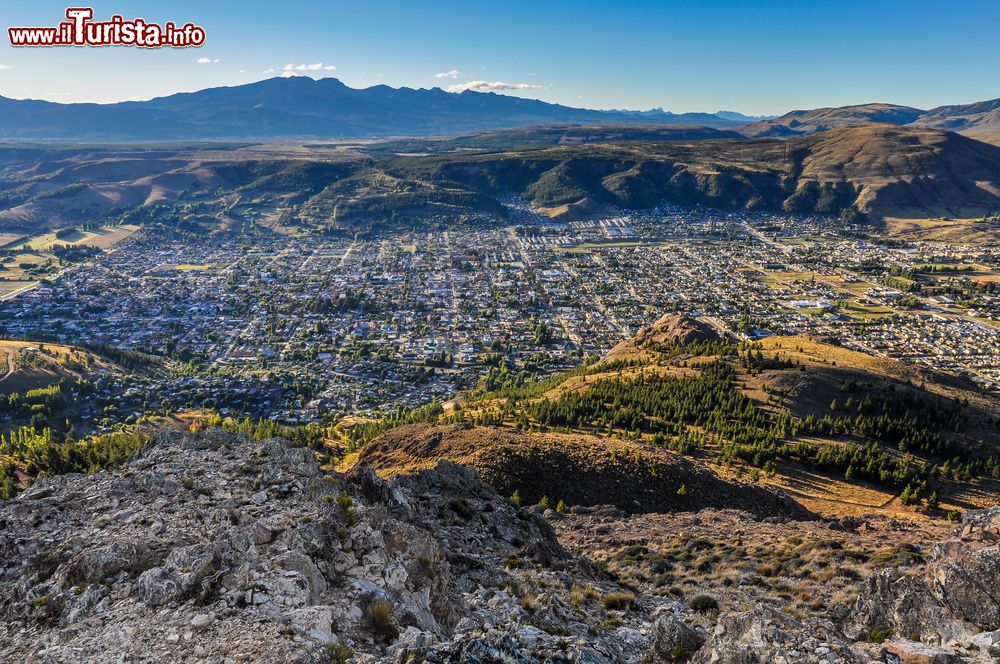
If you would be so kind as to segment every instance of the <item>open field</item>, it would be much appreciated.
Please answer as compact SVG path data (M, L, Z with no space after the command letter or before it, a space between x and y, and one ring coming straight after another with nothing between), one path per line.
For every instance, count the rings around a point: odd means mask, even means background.
M105 226L94 230L76 231L60 239L52 231L26 239L22 236L0 234L0 247L4 238L11 238L20 244L9 244L8 250L20 252L11 256L6 256L0 266L0 299L8 299L31 287L40 277L47 276L58 269L59 261L51 251L55 246L87 246L105 250L124 240L139 230L139 226L131 225ZM46 265L50 266L40 272L34 272L35 268Z
M979 244L996 245L1000 236L1000 222L976 219L928 218L904 218L888 217L884 220L889 233L900 238L915 241L933 241L960 244Z
M0 299L13 296L17 294L21 291L35 284L37 282L24 280L0 280Z
M645 240L625 240L623 241L593 242L584 242L568 246L558 247L557 252L565 254L585 254L590 253L595 250L617 248L641 247L645 246L654 247L663 244L662 242Z
M853 317L864 320L872 320L881 318L895 314L892 308L884 306L872 306L864 305L852 300L845 300L842 304L842 312L850 315Z
M849 280L838 274L827 274L811 271L768 271L762 273L761 281L773 290L793 290L789 285L793 282L807 282L814 281L818 283L824 283L840 291L844 294L855 296L864 294L872 287L867 281Z
M6 247L20 241L24 239L24 235L15 233L0 233L0 248Z
M51 249L53 245L63 244L73 246L87 245L103 249L107 249L130 236L140 229L136 225L121 225L119 226L107 226L92 230L77 231L63 238L57 238L54 232L38 235L19 245L15 248L39 250Z
M48 262L51 265L54 259L51 255L35 253L19 253L11 257L7 257L3 265L5 269L0 272L0 276L6 279L17 281L30 281L36 279L35 275L30 274L31 270L44 265Z
M185 272L218 270L220 266L213 264L183 264L165 263L160 265L155 269L158 271L178 271Z

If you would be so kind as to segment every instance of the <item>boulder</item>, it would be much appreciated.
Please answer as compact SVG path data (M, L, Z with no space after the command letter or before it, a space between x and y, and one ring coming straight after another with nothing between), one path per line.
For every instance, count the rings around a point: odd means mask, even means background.
M765 607L746 612L734 612L723 614L703 647L696 652L690 661L695 664L795 664L815 662L839 662L846 663L863 662L831 623L815 619L804 623L775 609Z
M704 630L688 625L681 617L673 612L662 612L654 622L652 633L652 658L666 662L685 662L694 653L702 647L706 640Z

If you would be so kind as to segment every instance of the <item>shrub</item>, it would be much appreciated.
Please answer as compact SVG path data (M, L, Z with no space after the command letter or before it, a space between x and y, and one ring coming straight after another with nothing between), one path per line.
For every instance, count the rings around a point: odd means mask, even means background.
M546 496L542 496L538 503L538 505L544 509L550 509L551 505L550 497Z
M530 596L526 595L522 598L521 604L521 608L525 611L529 613L533 613L537 611L537 607L533 599Z
M772 577L777 575L778 571L775 565L767 563L757 566L756 571L757 574L762 577Z
M520 506L522 499L519 490L515 490L510 497L510 501L516 505Z
M504 561L504 566L507 570L511 570L520 568L525 565L525 561L520 558L511 556Z
M693 596L689 603L689 607L693 610L700 613L706 613L718 610L719 607L718 602L714 597L706 594L700 594Z
M368 614L368 619L369 625L374 633L387 639L394 638L397 631L394 625L394 615L392 607L390 603L384 600L375 600L369 605Z
M322 661L326 664L346 664L354 655L354 651L350 648L342 644L335 644L331 643L325 645L322 652Z
M603 601L604 607L609 610L627 610L631 607L635 600L635 595L629 592L612 592L604 596Z
M570 598L570 602L574 607L579 608L587 601L595 598L599 595L592 586L582 586L575 584L571 587Z
M869 635L869 640L873 643L881 643L891 638L894 634L893 629L889 628L879 629L881 628L871 628Z
M564 500L560 499L556 506L556 511L559 513L564 513L567 511L568 507Z

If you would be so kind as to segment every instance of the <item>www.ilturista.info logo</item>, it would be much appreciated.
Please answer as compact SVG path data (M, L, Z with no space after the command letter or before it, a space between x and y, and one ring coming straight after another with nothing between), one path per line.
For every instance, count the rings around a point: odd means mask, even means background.
M114 15L107 21L93 21L94 9L87 7L72 7L65 10L66 20L53 27L9 27L8 32L11 45L17 47L86 46L131 46L147 48L169 47L174 48L197 47L204 43L206 35L203 28L189 22L181 26L169 21L162 25L139 18L128 20L119 15Z

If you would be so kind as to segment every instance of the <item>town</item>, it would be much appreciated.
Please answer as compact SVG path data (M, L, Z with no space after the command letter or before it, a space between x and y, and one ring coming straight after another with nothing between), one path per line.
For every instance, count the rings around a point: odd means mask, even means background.
M971 378L986 391L1000 387L1000 256L997 248L868 240L850 235L829 219L665 207L593 221L555 222L518 208L517 222L346 239L317 234L238 236L217 233L198 242L180 241L161 231L142 230L108 250L0 303L0 335L8 338L116 348L159 360L162 371L131 373L98 382L105 417L92 414L84 424L96 429L150 410L200 408L290 422L331 421L348 414L377 414L449 399L501 370L508 380L525 381L572 367L608 350L666 312L687 313L745 340L788 334L816 334L869 354L902 359Z

